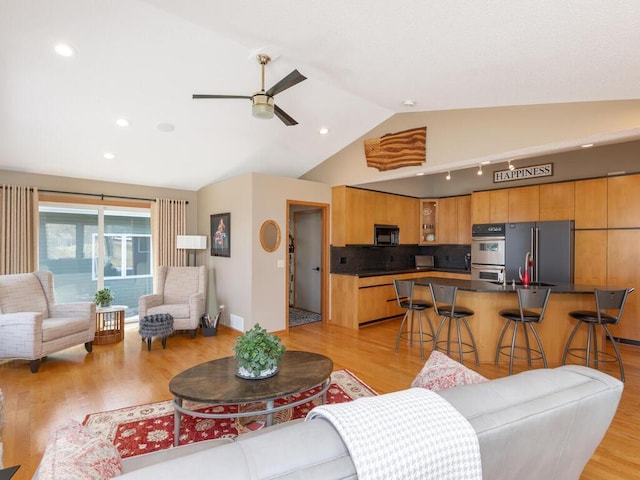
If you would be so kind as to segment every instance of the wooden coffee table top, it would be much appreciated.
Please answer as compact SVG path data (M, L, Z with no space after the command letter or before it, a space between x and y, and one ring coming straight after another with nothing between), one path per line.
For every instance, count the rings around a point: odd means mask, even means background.
M170 380L169 389L174 396L186 400L208 403L232 404L237 403L246 403L274 399L301 392L319 385L329 378L333 368L333 361L326 356L310 352L294 351L286 351L280 364L278 373L273 377L257 380L242 379L236 376L237 360L233 356L202 363L180 373Z

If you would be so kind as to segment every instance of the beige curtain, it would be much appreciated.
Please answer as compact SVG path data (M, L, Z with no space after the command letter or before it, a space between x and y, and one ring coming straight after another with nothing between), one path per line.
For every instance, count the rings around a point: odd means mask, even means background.
M176 239L177 235L186 235L186 200L177 200L156 198L152 206L152 234L154 258L154 271L157 271L157 267L162 265L171 266L182 266L186 265L185 251L176 249Z
M38 266L38 190L34 187L2 185L0 189L0 274L9 274L33 272Z

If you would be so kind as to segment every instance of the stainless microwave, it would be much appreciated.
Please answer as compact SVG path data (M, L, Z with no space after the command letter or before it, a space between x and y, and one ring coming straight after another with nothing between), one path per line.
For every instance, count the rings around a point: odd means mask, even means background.
M395 225L383 225L376 224L374 227L374 244L378 246L395 246L399 245L399 227Z

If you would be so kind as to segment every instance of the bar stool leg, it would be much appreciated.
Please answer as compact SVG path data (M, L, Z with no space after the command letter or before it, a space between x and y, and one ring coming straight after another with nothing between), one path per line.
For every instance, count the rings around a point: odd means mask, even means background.
M547 364L546 357L540 338L533 324L528 324L531 329L537 342L542 357L543 363L544 368L547 368Z
M578 321L571 333L567 341L564 352L563 351L562 364L564 365L566 364L566 360L572 343L574 337L579 329L582 325L582 322Z
M517 336L518 322L513 322L513 329L511 347L510 354L509 371L509 375L512 375L513 360L514 360L515 345Z
M466 328L470 338L472 345L476 361L476 365L479 365L479 358L476 343L473 335L469 325L466 319L466 317L462 317L462 320Z
M525 340L527 359L528 365L530 367L532 366L531 351L528 332L526 323L523 323L523 327Z
M396 354L399 350L399 345L401 337L402 332L406 321L409 314L409 311L407 310L402 320L397 336L396 345L396 349L395 347Z
M506 320L505 324L500 334L496 351L495 359L494 364L498 366L499 359L499 355L501 351L501 348L504 337L506 332L507 332L510 322L510 320Z
M624 368L622 363L622 359L617 343L611 334L610 330L606 324L602 324L602 328L603 327L613 346L616 353L616 357L620 368L621 378L622 383L625 381Z

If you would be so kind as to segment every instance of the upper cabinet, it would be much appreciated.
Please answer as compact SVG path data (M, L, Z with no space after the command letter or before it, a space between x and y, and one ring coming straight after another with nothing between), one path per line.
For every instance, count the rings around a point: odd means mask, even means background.
M532 222L539 221L540 217L540 189L538 185L521 187L508 189L509 213L508 222Z
M503 223L509 221L509 189L494 190L479 192L474 192L471 196L471 214L472 224L495 223Z
M596 179L575 181L575 229L607 228L608 222L607 215L608 203L607 199L608 183L608 178L600 178Z
M607 206L608 212L608 228L636 228L640 227L640 175L628 175L608 178L608 202Z
M422 234L420 240L420 244L471 244L471 195L442 198L437 200L429 199L425 199L421 200L421 206L422 210L420 219L421 223Z
M457 209L457 239L456 244L471 244L471 232L472 228L471 217L471 195L462 196L456 197Z
M415 220L418 209L418 200L414 198L342 186L332 188L332 245L337 246L342 246L350 244L373 244L374 232L374 224L389 224L398 225L400 232L400 244L418 244L418 230Z
M419 202L419 228L420 226L419 244L424 245L431 244L435 244L439 239L436 233L438 228L439 212L438 200L426 199L421 199Z
M564 183L544 184L539 186L539 221L573 220L575 215L575 182L562 182Z

